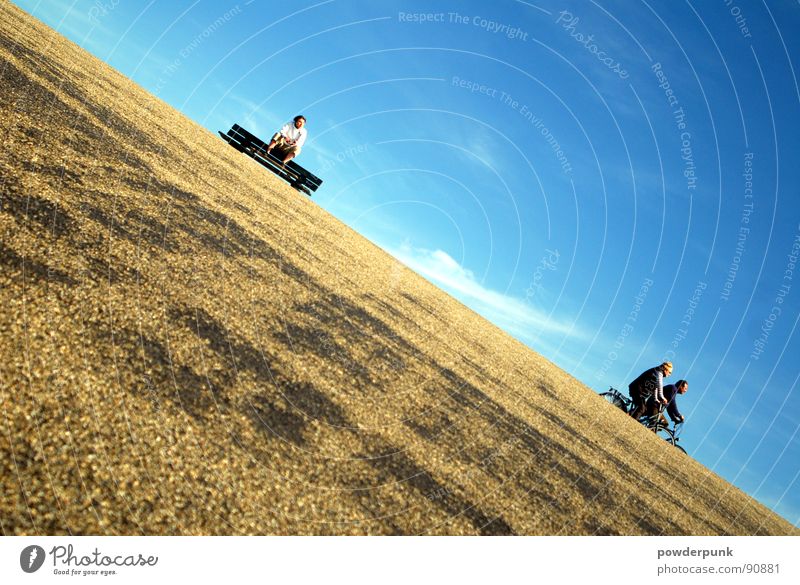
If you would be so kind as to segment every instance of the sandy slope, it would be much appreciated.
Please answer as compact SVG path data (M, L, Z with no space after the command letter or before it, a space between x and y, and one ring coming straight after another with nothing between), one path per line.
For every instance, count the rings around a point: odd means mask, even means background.
M3 534L61 533L160 534L340 533L559 534L787 534L795 530L786 522L602 402L592 391L414 274L247 158L5 1L0 4L0 126L4 145L0 162L0 471L0 514Z

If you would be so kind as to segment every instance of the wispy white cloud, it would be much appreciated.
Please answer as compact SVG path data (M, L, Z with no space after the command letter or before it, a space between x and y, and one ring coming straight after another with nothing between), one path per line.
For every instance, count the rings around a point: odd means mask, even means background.
M243 95L217 85L217 89L224 96L224 100L220 104L215 113L243 125L246 129L264 140L268 140L274 132L278 130L287 120L280 118L257 102ZM203 123L207 123L204 118Z
M387 251L410 268L438 285L490 321L524 342L530 342L542 336L552 335L567 336L574 338L586 338L585 334L572 323L563 321L548 315L522 300L488 288L479 282L472 271L468 270L444 251L414 248L408 244L404 244L398 249L388 249Z
M511 151L509 144L495 133L485 127L473 125L469 127L459 125L455 128L451 128L449 132L453 137L449 146L459 152L467 165L479 165L482 172L486 169L499 178L504 174L503 169ZM462 149L457 145L467 144L468 148Z
M50 0L46 2L17 2L21 7L32 15L42 20L58 32L66 36L82 47L94 49L97 55L105 47L105 43L114 37L113 31L102 24L104 17L108 15L108 8L104 7L99 3L92 5L87 11L86 6L76 6L75 0ZM97 38L102 36L102 41Z

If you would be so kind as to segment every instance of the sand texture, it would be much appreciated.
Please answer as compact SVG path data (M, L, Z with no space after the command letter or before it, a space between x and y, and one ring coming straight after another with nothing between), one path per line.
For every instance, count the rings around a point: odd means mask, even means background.
M796 528L608 405L590 389L419 277L259 165L5 0L0 3L0 128L3 144L0 168L0 517L2 534L797 534Z

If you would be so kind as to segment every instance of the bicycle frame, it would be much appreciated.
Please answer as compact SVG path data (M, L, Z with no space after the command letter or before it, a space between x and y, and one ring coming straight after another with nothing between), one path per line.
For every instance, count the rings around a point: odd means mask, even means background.
M659 404L658 412L653 415L645 415L637 419L641 424L663 438L672 445L686 454L685 449L678 445L678 436L682 429L683 423L678 423L671 427L663 414L666 405ZM633 401L611 386L608 391L599 394L605 399L628 414L630 414L633 408Z
M679 439L679 435L681 434L683 427L683 421L675 423L672 430L673 438L673 445L678 449L685 453L687 453L684 447L678 445Z

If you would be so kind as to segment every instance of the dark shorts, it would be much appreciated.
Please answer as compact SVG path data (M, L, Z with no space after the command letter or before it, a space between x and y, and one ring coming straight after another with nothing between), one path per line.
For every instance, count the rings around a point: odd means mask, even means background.
M296 156L301 152L301 148L296 145L288 145L286 139L283 135L278 132L271 139L276 142L276 146L284 152L288 154L291 153Z

